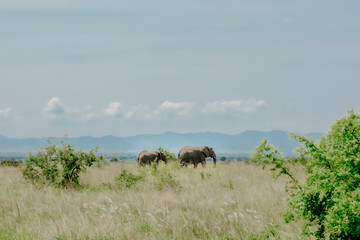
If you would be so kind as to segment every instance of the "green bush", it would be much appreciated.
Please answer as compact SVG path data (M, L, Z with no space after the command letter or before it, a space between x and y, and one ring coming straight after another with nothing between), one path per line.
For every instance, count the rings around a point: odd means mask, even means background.
M97 156L96 153L97 149L91 150L88 154L80 151L75 151L69 143L65 143L62 139L59 145L55 144L51 144L49 139L48 144L50 145L40 148L36 154L29 153L29 157L25 160L23 174L25 178L37 183L69 188L79 186L79 174L86 171L86 167L90 167L95 163L103 160L103 156Z
M4 160L0 162L0 166L13 167L17 167L21 166L22 162L22 161L5 160Z
M358 239L360 235L360 114L350 110L347 115L333 124L328 132L319 142L315 142L310 138L295 134L291 134L290 137L295 139L304 146L302 156L309 155L305 167L306 182L302 184L295 183L297 190L290 197L289 202L294 214L309 221L304 225L304 233L314 235L318 239ZM282 161L277 160L272 149L266 148L266 144L260 144L253 152L251 159L258 163L260 162L265 164L276 163L274 167L284 174Z
M284 155L275 147L273 145L269 144L266 138L264 138L259 144L252 152L250 156L250 163L252 163L256 165L262 165L263 169L266 165L270 165L273 167L269 169L274 172L274 176L277 177L283 174L287 175L291 178L293 183L297 183L297 181L290 172L289 168L284 164L286 159Z
M122 170L122 171L118 177L116 178L115 179L116 185L118 188L122 188L127 187L125 188L130 188L135 185L139 182L144 180L145 176L143 174L137 175L132 174L134 173L128 173L127 170Z
M160 147L156 150L158 150L164 153L167 159L167 161L177 161L177 158L175 154L168 151L168 150L161 147Z
M157 168L157 164L154 162L152 165L152 171L151 173L155 179L154 183L154 187L155 189L160 191L164 189L180 190L180 186L179 183L175 180L173 175L169 169L165 167L160 169Z

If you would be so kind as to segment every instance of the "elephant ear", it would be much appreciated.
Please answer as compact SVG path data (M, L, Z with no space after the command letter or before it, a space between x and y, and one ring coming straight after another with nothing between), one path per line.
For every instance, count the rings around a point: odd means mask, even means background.
M161 158L161 152L159 151L155 151L157 152L157 157L159 161Z
M160 152L160 155L162 160L166 160L166 155L162 152Z
M209 152L211 155L214 151L212 147L208 147L209 148Z
M210 156L210 152L209 147L205 146L202 151L203 155L204 153L206 157L209 157Z

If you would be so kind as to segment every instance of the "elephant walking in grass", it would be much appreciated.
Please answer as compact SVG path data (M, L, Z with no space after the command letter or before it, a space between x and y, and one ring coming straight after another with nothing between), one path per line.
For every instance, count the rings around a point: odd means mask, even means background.
M151 165L156 159L156 163L158 164L160 160L164 161L166 165L167 163L167 159L164 153L160 151L151 151L143 150L138 156L138 162L139 166Z
M181 148L178 154L178 158L180 162L181 166L186 166L189 164L194 164L195 169L200 162L204 168L206 165L206 158L210 157L213 158L214 166L215 168L216 164L216 155L212 147L205 146L195 147L190 146L186 146L186 147Z

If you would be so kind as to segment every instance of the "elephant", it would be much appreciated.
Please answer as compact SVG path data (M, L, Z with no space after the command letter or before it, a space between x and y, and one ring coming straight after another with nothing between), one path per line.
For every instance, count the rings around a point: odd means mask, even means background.
M166 165L167 163L167 159L164 153L160 151L152 151L142 150L138 156L138 162L139 166L151 165L155 160L156 158L156 163L158 164L160 160L164 161Z
M190 146L186 146L186 147L181 148L178 154L178 158L180 162L181 166L187 166L187 165L192 163L194 164L194 168L197 168L198 163L201 163L204 168L206 165L206 158L209 157L213 158L214 166L215 168L216 166L216 155L212 147L204 146L194 147Z

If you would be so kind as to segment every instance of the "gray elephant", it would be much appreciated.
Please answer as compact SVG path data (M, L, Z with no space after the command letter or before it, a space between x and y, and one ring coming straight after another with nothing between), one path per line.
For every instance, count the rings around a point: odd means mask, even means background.
M194 164L195 169L200 162L204 168L206 165L206 158L209 157L213 158L214 166L215 168L216 164L216 155L212 147L205 146L195 147L190 146L186 146L186 147L181 148L178 154L178 158L182 166L186 166L191 163Z
M156 163L158 164L160 160L164 161L166 165L167 163L167 159L164 153L160 151L151 151L143 150L138 156L138 163L140 166L151 165L156 159Z

